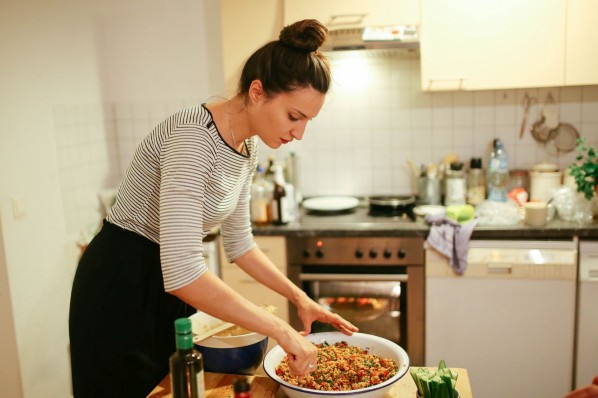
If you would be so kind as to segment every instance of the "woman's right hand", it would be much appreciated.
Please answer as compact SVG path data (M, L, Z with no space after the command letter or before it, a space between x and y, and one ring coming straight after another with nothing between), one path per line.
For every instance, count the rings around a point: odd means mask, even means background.
M315 370L317 366L317 350L316 346L289 326L284 333L284 337L277 340L282 349L288 354L289 358L288 363L290 372L298 376L303 376Z
M574 390L563 398L598 398L598 375L593 380L591 385L590 385Z

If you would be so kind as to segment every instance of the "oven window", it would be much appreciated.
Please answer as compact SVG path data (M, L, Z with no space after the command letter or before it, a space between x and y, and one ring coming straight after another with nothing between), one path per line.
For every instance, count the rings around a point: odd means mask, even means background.
M303 287L307 294L318 303L331 311L340 315L359 328L361 332L376 335L395 342L403 346L407 345L406 324L407 315L406 311L407 283L399 281L303 281ZM317 322L312 325L312 333L336 330L331 325Z

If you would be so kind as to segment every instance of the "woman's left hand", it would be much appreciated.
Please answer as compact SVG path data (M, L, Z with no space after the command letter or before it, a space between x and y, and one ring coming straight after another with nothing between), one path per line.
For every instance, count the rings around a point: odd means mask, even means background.
M298 308L298 315L303 325L303 329L300 333L305 336L310 334L312 322L317 321L324 322L330 324L343 333L347 335L352 335L353 332L359 332L358 328L337 314L335 314L327 310L306 296L305 296L297 306Z

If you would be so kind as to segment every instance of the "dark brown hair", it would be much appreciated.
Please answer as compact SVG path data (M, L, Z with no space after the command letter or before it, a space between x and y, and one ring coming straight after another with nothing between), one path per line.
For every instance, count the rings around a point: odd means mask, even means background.
M254 52L247 60L242 71L237 90L239 94L246 94L253 80L260 80L267 96L283 92L290 92L298 88L311 87L323 94L327 93L330 86L331 78L330 65L327 57L318 50L328 38L328 29L316 20L310 19L297 22L283 28L279 36L279 40L271 41Z

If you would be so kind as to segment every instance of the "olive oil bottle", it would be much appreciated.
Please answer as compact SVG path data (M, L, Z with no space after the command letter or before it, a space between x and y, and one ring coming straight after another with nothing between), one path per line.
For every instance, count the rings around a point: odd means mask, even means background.
M204 398L205 394L204 367L201 354L193 347L191 320L187 318L180 318L174 321L175 329L177 351L171 355L169 362L170 368L171 389L173 398Z

